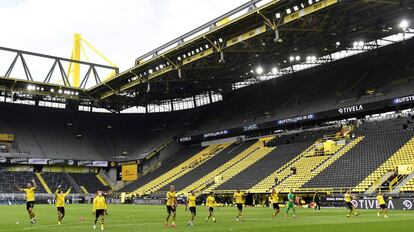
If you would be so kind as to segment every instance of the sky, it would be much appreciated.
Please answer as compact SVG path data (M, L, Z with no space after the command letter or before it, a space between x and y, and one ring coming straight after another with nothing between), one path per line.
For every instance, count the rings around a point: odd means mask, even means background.
M0 0L0 25L1 31L0 46L42 53L69 58L71 53L73 33L79 33L96 48L112 61L119 66L121 71L132 67L136 58L185 33L217 17L248 1L249 0ZM0 52L0 75L3 75L4 63ZM91 60L91 62L103 63L101 60Z

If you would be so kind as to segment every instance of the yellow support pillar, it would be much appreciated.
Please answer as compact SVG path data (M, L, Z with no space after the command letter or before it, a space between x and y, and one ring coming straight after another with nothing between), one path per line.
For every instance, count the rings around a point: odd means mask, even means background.
M88 190L83 186L80 186L80 190L81 189L83 193L88 194L89 194Z
M104 176L103 178L100 174L96 174L96 178L101 182L103 186L108 187L110 187L108 183L104 178Z
M40 173L36 172L35 174L42 185L48 194L52 194L52 192L47 184L43 178Z
M79 61L81 60L81 35L79 34L74 34L73 46L73 50L72 59ZM78 63L73 63L73 86L75 87L79 87L80 85L80 64Z

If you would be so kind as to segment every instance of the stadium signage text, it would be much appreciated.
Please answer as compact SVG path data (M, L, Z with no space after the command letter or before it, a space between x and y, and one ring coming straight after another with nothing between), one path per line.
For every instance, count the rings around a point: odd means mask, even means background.
M28 162L30 164L43 165L47 165L48 163L48 159L40 159L32 158L34 159L29 159Z
M412 96L408 96L396 98L393 99L393 103L396 104L400 104L409 102L413 102L414 100L414 95L410 95Z
M125 161L116 163L118 167L119 166L130 165L138 164L140 163L139 160L133 160L131 161Z
M66 163L65 160L49 160L48 163L50 165L65 164Z
M27 164L48 165L65 165L74 166L72 165L81 166L102 167L108 167L109 164L108 161L86 161L68 160L56 159L58 160L46 159L33 158L15 157L0 157L0 163L9 164Z
M378 200L372 199L362 199L360 200L353 200L352 203L356 208L365 209L379 209L380 207L380 206L377 201ZM389 200L387 205L388 207L388 209L396 209L394 205L393 200Z
M356 112L363 111L364 109L363 105L353 105L355 106L346 107L338 109L338 111L340 114L344 114Z
M250 124L252 125L245 126L243 127L243 131L250 131L255 130L259 128L257 124Z
M279 120L276 122L280 125L288 124L293 123L295 123L303 121L310 120L315 118L315 115L313 114L310 114L306 115L295 117L290 118L286 119Z
M187 137L183 137L178 140L181 142L186 142L191 141L191 137L189 136Z
M12 158L11 160L10 158L10 163L14 164L15 163L26 163L28 162L28 158Z
M388 209L393 210L414 210L414 199L412 198L393 198L395 199L391 199L387 200L387 205ZM380 207L377 201L374 197L366 197L359 199L352 200L352 204L353 204L355 208L363 209L378 210ZM327 202L333 203L335 202L337 206L342 206L343 204L343 197L329 197L325 198L326 203Z
M204 137L205 138L214 137L222 135L225 135L229 133L229 132L228 130L225 130L221 131L215 132L204 134L203 138Z

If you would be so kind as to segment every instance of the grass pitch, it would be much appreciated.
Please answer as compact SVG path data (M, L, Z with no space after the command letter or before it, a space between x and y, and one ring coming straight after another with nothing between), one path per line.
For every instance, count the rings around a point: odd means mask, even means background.
M153 232L160 231L165 232L176 231L195 232L232 231L243 232L264 231L268 232L272 231L307 232L333 231L337 232L348 231L374 232L409 231L414 231L414 211L391 211L387 219L377 217L376 211L360 210L361 215L357 217L346 218L346 209L322 209L322 213L316 213L311 209L297 209L297 220L290 217L285 219L281 213L277 222L271 218L272 210L268 208L244 208L245 222L235 222L236 208L230 207L216 208L215 212L218 223L208 222L203 221L207 215L207 208L203 206L197 207L197 215L195 225L191 227L187 225L190 213L185 211L183 206L179 206L177 213L177 228L164 228L163 224L166 214L165 206L109 205L109 215L105 219L105 231L118 232ZM18 206L0 206L0 232L9 231L57 232L76 231L94 231L92 227L94 218L91 212L91 205L66 205L66 216L62 225L57 225L56 218L56 208L51 205L36 205L35 210L39 221L31 227L24 205ZM99 223L96 231L99 231ZM83 216L84 221L80 220Z

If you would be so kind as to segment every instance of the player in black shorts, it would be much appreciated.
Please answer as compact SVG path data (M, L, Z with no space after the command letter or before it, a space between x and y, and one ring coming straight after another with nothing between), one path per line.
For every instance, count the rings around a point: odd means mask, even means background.
M26 208L30 218L31 224L33 224L37 222L34 210L35 202L35 193L37 189L37 186L34 179L33 178L32 182L28 182L27 185L27 187L23 189L16 185L17 189L26 193L25 195L26 201Z
M214 208L216 204L215 197L214 198L214 193L212 192L211 191L210 196L208 196L206 200L206 205L210 208L208 209L209 215L205 220L207 223L209 219L212 218L213 222L216 222L216 219L214 215Z
M176 228L175 220L176 218L177 199L176 195L175 188L172 184L170 187L170 191L168 192L167 193L167 203L166 201L167 212L168 214L164 224L165 227L168 227L168 222L171 216L172 218L172 222L171 226L174 228Z
M356 215L354 216L358 216L359 214L355 209L352 203L352 199L354 198L354 195L351 194L351 190L347 190L345 194L344 195L345 206L349 209L349 213L347 215L347 217L353 216L351 215L354 214Z
M191 214L191 218L189 222L188 221L188 225L193 226L194 224L194 219L196 215L196 196L194 191L191 191L190 195L187 197L186 206L186 211L188 206Z
M277 216L280 212L280 208L278 203L279 201L279 194L283 189L279 190L281 191L276 191L275 187L274 189L273 187L272 192L270 198L274 211L273 215L272 213L272 218L275 219L277 219Z
M315 191L314 195L313 196L313 201L315 205L314 208L316 213L317 209L319 213L321 209L321 199L319 194L318 191Z
M381 192L378 192L376 199L377 199L377 203L378 203L380 207L380 211L377 213L378 217L381 217L382 215L386 218L388 218L388 209L387 204L385 200L383 194L382 196Z

